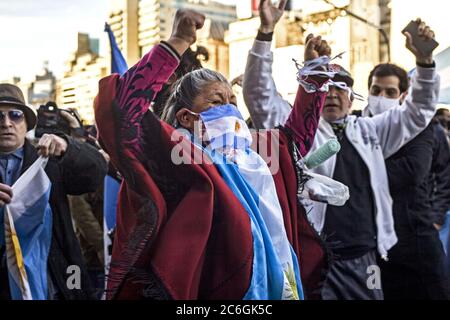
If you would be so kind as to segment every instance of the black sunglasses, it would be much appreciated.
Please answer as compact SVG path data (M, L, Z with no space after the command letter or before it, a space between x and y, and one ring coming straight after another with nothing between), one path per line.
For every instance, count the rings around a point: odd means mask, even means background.
M7 115L9 119L14 122L17 123L21 122L24 118L24 114L23 111L19 110L12 110L8 111L0 111L0 121L4 121Z

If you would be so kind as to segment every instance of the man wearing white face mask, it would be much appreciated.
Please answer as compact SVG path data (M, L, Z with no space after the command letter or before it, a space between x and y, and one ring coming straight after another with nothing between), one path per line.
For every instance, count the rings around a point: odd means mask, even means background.
M404 34L407 38L407 47L416 57L418 67L412 82L411 94L406 99L401 107L398 102L388 101L398 106L372 118L357 118L349 115L355 95L352 90L353 80L350 74L337 65L329 67L336 73L331 84L311 151L315 150L332 138L339 138L342 151L312 171L334 179L348 186L350 190L350 200L341 208L314 202L309 211L308 218L318 232L326 237L336 260L331 268L321 294L323 299L357 300L383 299L383 293L379 285L370 286L370 276L377 265L377 256L387 260L388 252L397 242L392 213L392 200L390 195L385 160L390 157L427 127L434 115L439 91L439 78L434 67L433 57L424 57L417 51L409 34ZM271 28L263 28L270 23L270 17L262 15L262 26L254 45L249 54L243 85L244 97L254 124L258 128L270 128L285 123L289 113L289 104L278 96L272 76L272 54L270 50ZM421 36L427 39L433 38L434 34L425 24L421 24L418 31ZM302 110L305 117L309 116L308 110Z
M421 133L392 156L386 160L386 165L391 195L393 200L393 211L395 230L400 241L389 251L389 261L380 263L384 294L386 299L448 299L448 277L445 265L445 254L438 233L433 223L442 226L443 222L435 221L434 216L445 216L449 195L445 193L445 184L449 180L447 167L450 156L445 137L445 133L432 123ZM408 95L408 76L405 70L393 64L380 64L374 68L369 77L369 88L370 92L369 103L363 114L369 116L375 116L400 106Z

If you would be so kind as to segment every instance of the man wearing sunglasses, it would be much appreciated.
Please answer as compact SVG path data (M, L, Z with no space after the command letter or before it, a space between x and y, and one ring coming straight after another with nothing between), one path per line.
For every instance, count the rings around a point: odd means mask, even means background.
M78 142L67 136L43 135L35 148L26 138L26 134L34 128L37 122L37 115L34 109L26 104L22 92L18 87L11 84L0 84L0 299L12 299L5 252L4 213L4 206L15 198L11 187L17 180L35 161L39 156L50 157L45 171L51 182L51 191L49 203L52 213L52 232L50 250L47 263L48 299L85 299L94 298L78 242L73 229L67 198L67 194L76 195L95 191L101 184L107 171L107 166L103 157L96 149L85 143ZM68 271L70 266L78 266L81 271L81 288L70 289L67 285L67 279L72 274Z

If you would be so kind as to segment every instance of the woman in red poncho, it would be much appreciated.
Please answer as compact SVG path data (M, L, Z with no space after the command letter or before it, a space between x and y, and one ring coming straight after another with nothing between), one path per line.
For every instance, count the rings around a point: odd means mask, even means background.
M123 76L113 75L101 80L98 97L95 102L95 114L101 143L124 178L120 191L117 218L117 226L108 285L107 298L112 299L241 299L249 297L249 289L254 283L256 254L252 221L245 206L213 163L194 161L205 156L201 148L195 147L170 125L156 118L149 110L152 100L177 67L181 55L196 40L195 33L203 24L204 16L189 10L179 10L175 18L173 33L169 40L157 45ZM322 241L309 224L304 211L296 198L299 185L297 168L293 165L294 148L304 156L312 144L326 92L307 93L300 86L289 122L295 124L296 128L284 128L271 134L258 134L253 139L258 145L275 146L279 149L279 169L272 175L287 237L300 264L301 280L306 298L316 298L327 264L327 260ZM201 88L192 88L200 93L175 112L178 125L191 131L199 113L219 105L235 105L230 85L222 81L216 80ZM174 147L181 147L192 161L188 164L175 164L172 159ZM314 38L307 45L305 60L317 57L318 38ZM219 101L207 101L205 94L218 91ZM319 88L327 79L316 81L309 79L310 83ZM260 154L267 161L272 161L270 153ZM178 98L187 99L182 94ZM309 111L298 112L303 108Z

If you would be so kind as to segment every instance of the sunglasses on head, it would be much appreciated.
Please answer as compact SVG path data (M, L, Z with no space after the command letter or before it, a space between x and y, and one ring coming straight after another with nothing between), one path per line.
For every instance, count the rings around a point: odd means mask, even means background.
M24 118L24 114L23 111L19 110L11 110L7 111L0 111L0 121L4 121L7 115L9 119L10 120L13 122L17 123L21 122Z

